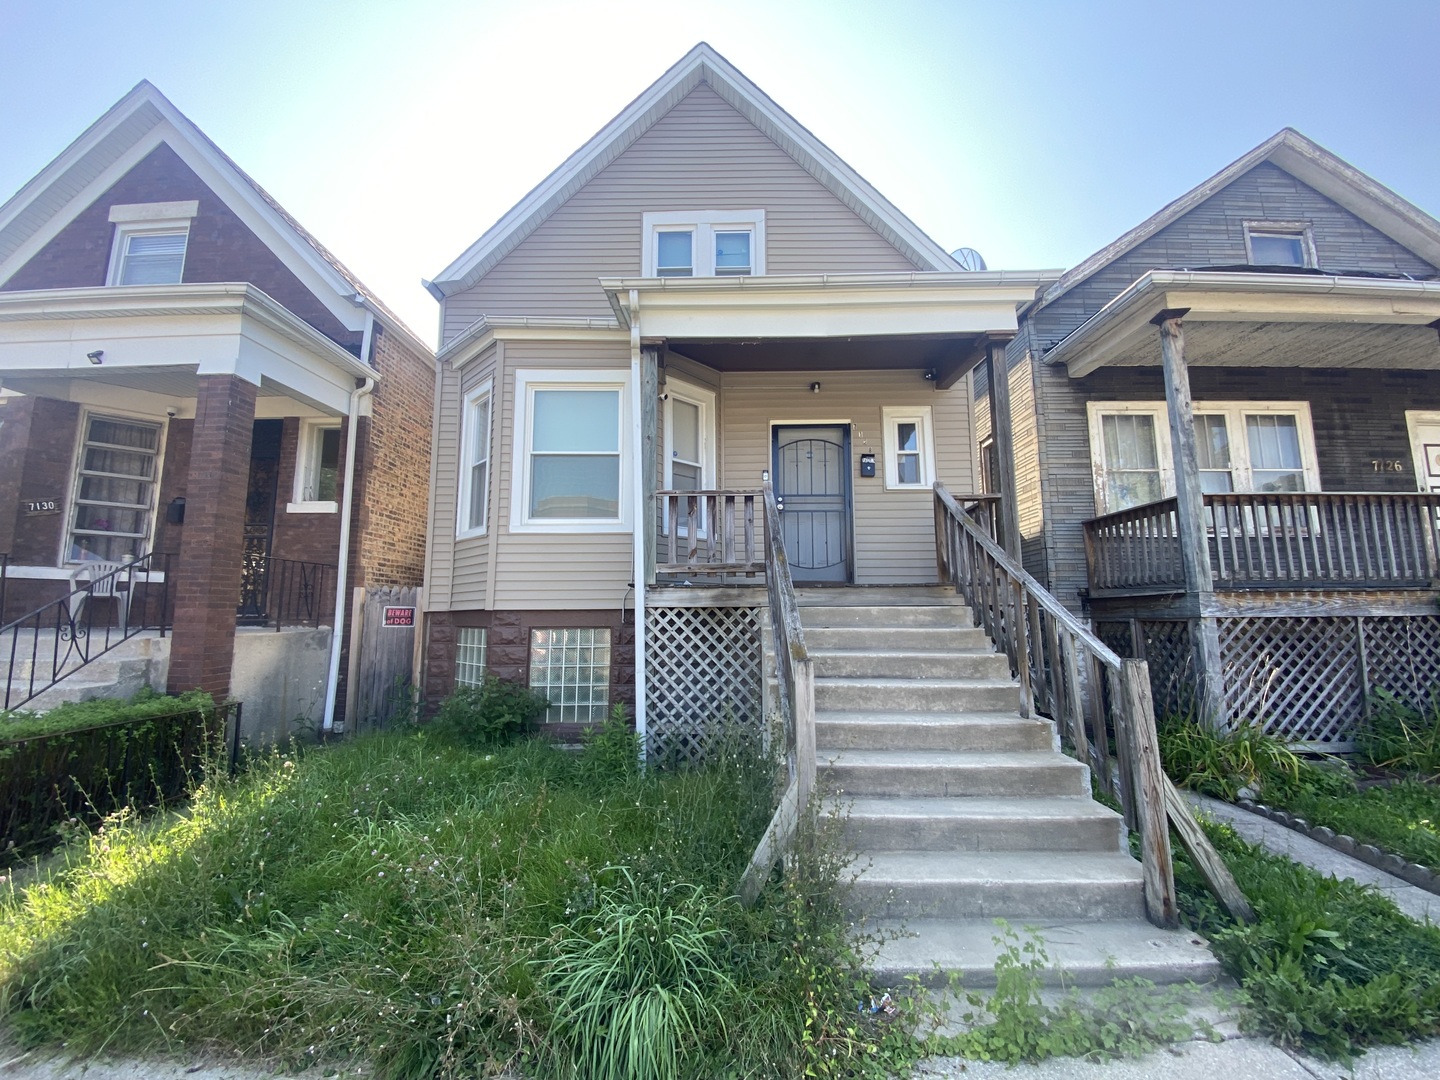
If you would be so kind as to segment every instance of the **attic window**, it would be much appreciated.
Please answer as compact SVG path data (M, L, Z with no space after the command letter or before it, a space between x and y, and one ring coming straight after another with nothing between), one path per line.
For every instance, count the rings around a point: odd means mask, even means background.
M744 211L689 211L644 213L642 220L643 243L642 274L647 277L696 277L764 275L764 210Z
M109 219L116 226L107 285L156 285L179 284L182 279L190 222L198 213L198 200L185 202L115 205L110 208Z
M1248 263L1252 265L1309 268L1316 265L1310 226L1302 222L1245 222L1245 237Z

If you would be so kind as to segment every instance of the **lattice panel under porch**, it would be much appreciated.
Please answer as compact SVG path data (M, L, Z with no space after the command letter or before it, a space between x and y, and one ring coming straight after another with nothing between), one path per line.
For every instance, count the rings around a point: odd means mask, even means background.
M1096 636L1119 656L1123 658L1135 658L1130 621L1098 621L1093 623L1093 629Z
M763 720L761 608L650 607L646 609L647 755L664 764L698 763L721 736L726 723L738 722L758 728Z
M1188 625L1185 621L1169 620L1139 621L1142 648L1137 655L1148 663L1154 704L1157 715L1193 716L1196 708L1195 691L1195 668Z
M1416 709L1425 710L1431 708L1431 696L1440 686L1440 616L1368 617L1362 619L1367 680L1371 689L1386 689Z
M1227 710L1232 722L1255 721L1267 731L1307 745L1336 749L1346 744L1362 714L1365 697L1354 617L1256 617L1218 620L1220 651L1225 674Z

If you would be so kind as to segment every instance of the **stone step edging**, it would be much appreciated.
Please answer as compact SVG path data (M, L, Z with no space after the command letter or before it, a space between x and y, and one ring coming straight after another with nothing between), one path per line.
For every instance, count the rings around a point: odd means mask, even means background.
M1287 811L1274 808L1243 798L1234 804L1240 808L1263 817L1308 837L1343 854L1348 855L1419 888L1440 896L1440 875L1433 869L1408 861L1398 854L1387 852L1374 845L1361 843L1347 834L1339 834L1326 826L1313 826L1307 821Z

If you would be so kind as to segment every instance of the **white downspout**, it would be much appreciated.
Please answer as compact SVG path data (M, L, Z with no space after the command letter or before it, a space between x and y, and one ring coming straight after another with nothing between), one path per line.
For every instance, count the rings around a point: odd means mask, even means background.
M343 718L337 725L334 715L338 690L338 676L345 626L347 581L348 577L356 453L360 400L371 393L375 386L375 378L368 377L350 394L346 444L345 473L342 498L339 546L331 649L326 682L326 696L323 714L322 730L327 733L345 731ZM362 361L368 364L372 345L375 316L368 312L360 353Z
M645 517L650 511L644 500L644 448L640 326L638 289L629 290L629 317L631 334L632 420L632 480L634 499L632 550L632 572L634 584L635 726L641 749L641 761L643 766L646 743L646 662L645 611L646 582Z

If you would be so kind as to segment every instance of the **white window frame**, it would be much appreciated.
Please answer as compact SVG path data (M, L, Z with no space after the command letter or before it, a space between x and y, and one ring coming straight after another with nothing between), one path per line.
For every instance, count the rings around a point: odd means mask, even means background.
M1296 416L1305 491L1320 491L1317 453L1309 401L1194 401L1193 415L1225 415L1229 433L1232 482L1236 493L1253 492L1253 472L1245 423L1245 416L1267 414ZM1145 414L1154 418L1163 499L1173 497L1176 489L1168 410L1165 401L1091 401L1086 404L1096 516L1116 512L1106 506L1105 493L1106 465L1103 458L1104 443L1101 422L1102 415Z
M134 204L117 204L110 207L108 220L116 226L107 271L106 286L119 286L129 239L135 235L184 234L186 243L177 283L183 280L185 258L188 253L188 233L192 219L198 214L198 201Z
M515 372L514 441L509 531L517 533L629 533L632 527L632 459L630 374L628 369L520 369ZM586 389L619 391L619 517L614 519L569 518L528 518L528 508L530 504L533 394L544 389Z
M664 436L663 443L663 490L673 490L674 441L673 402L679 400L696 406L699 410L701 490L717 487L716 448L716 393L695 385L671 378L667 379L663 413ZM662 527L668 536L669 523L668 503L664 510ZM703 507L698 537L706 536ZM681 535L687 535L688 531L682 528Z
M488 672L488 627L458 627L456 635L456 658L455 687L481 687ZM465 676L477 674L479 679L466 678Z
M1303 221L1267 221L1253 220L1244 222L1244 239L1247 265L1262 265L1254 258L1252 239L1253 234L1294 237L1301 241L1303 263L1298 269L1312 269L1318 266L1311 223Z
M313 479L318 472L323 445L323 433L328 430L342 430L342 421L338 418L302 419L297 440L291 501L286 506L287 513L306 514L330 514L339 512L339 501L310 499L307 495ZM344 481L343 466L337 478L337 496L341 492ZM339 461L343 464L344 447L342 443Z
M140 555L144 554L155 536L159 498L163 475L168 427L165 417L160 417L98 409L86 409L81 412L72 459L70 490L65 510L65 529L62 535L58 565L65 568L85 564L86 560L72 558L71 551L74 545L76 522L84 473L84 464L90 421L96 418L159 428L149 503L143 511L146 517L146 530L139 539Z
M936 469L931 406L887 406L882 408L882 424L884 444L885 491L930 490L936 479ZM898 426L902 423L916 423L919 455L919 481L915 483L903 483L899 480L898 459Z
M1422 429L1431 426L1440 426L1440 411L1418 410L1406 410L1406 417L1417 489L1422 492L1430 491L1426 484L1427 473L1426 458L1422 436Z
M642 277L657 277L657 237L660 232L689 231L693 233L692 260L692 277L760 276L765 274L765 210L758 209L734 211L685 211L643 212L642 217ZM749 231L752 235L750 275L717 275L715 268L715 232Z
M486 536L488 532L489 516L489 497L494 469L495 443L493 396L493 379L487 379L465 395L461 420L461 435L457 497L456 539ZM485 412L487 440L484 448L486 467L485 491L478 493L481 504L481 522L479 526L470 526L472 501L477 495L472 489L473 470L480 460L475 455L474 434L480 409Z

